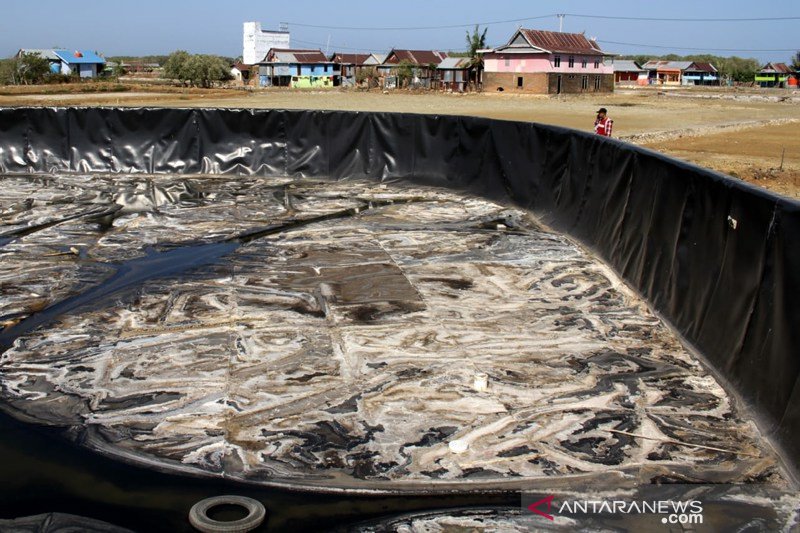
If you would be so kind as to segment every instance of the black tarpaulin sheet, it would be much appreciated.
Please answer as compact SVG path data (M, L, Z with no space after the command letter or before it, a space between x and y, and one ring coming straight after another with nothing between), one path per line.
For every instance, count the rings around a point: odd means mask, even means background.
M762 428L780 443L791 466L797 471L800 453L800 204L718 174L621 142L558 127L466 117L310 111L80 108L76 109L20 108L0 110L0 173L127 172L191 174L226 173L305 177L395 179L462 190L529 208L546 223L580 240L605 259L699 350L714 367L761 416Z

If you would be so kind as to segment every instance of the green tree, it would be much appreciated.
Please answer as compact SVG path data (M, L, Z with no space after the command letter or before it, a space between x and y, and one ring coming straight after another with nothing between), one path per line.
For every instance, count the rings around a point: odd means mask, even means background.
M17 83L17 60L13 58L0 60L0 85L8 85Z
M356 77L356 84L361 85L366 84L367 88L375 86L374 80L376 80L377 76L377 71L375 67L369 66L371 67L363 67L357 70Z
M183 50L178 50L169 55L163 66L163 77L169 79L178 80L182 83L184 83L189 79L187 76L187 64L191 56L189 53Z
M191 57L186 64L187 71L187 77L193 85L207 88L212 86L214 82L230 79L230 70L227 62L220 57L209 55L196 55Z
M38 54L32 53L23 53L17 60L17 69L18 83L29 84L34 84L41 83L50 72L50 64L48 60Z
M480 26L476 25L471 35L468 30L466 34L467 49L468 57L471 57L470 64L475 65L481 61L482 54L478 53L478 50L485 49L486 45L486 36L488 27L484 29L482 33L478 30Z
M408 60L402 60L398 65L397 69L398 83L398 88L401 88L407 85L413 77L415 64Z
M204 87L211 87L214 82L230 79L228 63L221 57L209 55L192 55L185 51L179 50L170 55L164 65L163 72L163 77L178 80L182 83L188 83L193 86Z

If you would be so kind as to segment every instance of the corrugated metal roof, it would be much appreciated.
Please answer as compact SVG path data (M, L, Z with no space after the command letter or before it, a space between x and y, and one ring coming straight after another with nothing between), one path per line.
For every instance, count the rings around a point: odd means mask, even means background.
M338 63L348 64L361 65L370 57L370 54L346 53L334 53L332 57L331 56L331 61Z
M46 59L54 61L61 61L61 59L56 55L52 49L20 49L18 54L26 53L27 54L36 54Z
M614 63L613 68L615 72L646 72L639 64L634 61L630 60L615 60Z
M437 69L459 69L468 68L470 65L470 58L462 57L447 57L438 65Z
M397 60L392 62L399 63L403 61L407 61L417 65L426 65L433 64L438 65L443 59L447 57L447 53L430 50L405 50L393 49L384 61L385 64L393 55Z
M364 62L365 65L378 65L383 64L387 57L387 54L382 54L372 53Z
M717 69L710 63L706 62L693 62L686 70L712 73L716 73Z
M105 64L105 59L91 51L81 50L70 51L66 50L54 50L53 52L64 62L70 64Z
M642 67L647 70L664 70L683 71L693 63L689 61L677 61L655 60L651 60L644 64Z
M321 50L305 49L270 49L265 57L264 62L273 63L313 64L324 63L329 63L328 59Z
M603 53L599 46L596 42L589 39L583 34L535 30L520 28L519 31L531 45L552 52L573 53L587 55L602 55ZM513 41L514 37L509 42Z
M768 63L758 72L767 74L772 73L787 74L791 74L793 71L789 66L784 63Z

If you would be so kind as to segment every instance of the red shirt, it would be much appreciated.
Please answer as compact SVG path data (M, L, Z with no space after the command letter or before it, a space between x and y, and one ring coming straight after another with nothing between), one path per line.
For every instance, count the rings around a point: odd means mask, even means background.
M612 132L613 122L611 119L606 116L604 119L597 118L594 124L595 133L601 135L610 137Z

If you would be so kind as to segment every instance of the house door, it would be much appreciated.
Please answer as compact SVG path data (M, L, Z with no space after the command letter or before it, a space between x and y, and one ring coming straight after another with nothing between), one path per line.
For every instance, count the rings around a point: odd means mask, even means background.
M556 94L561 94L562 90L562 75L557 75L557 81Z

